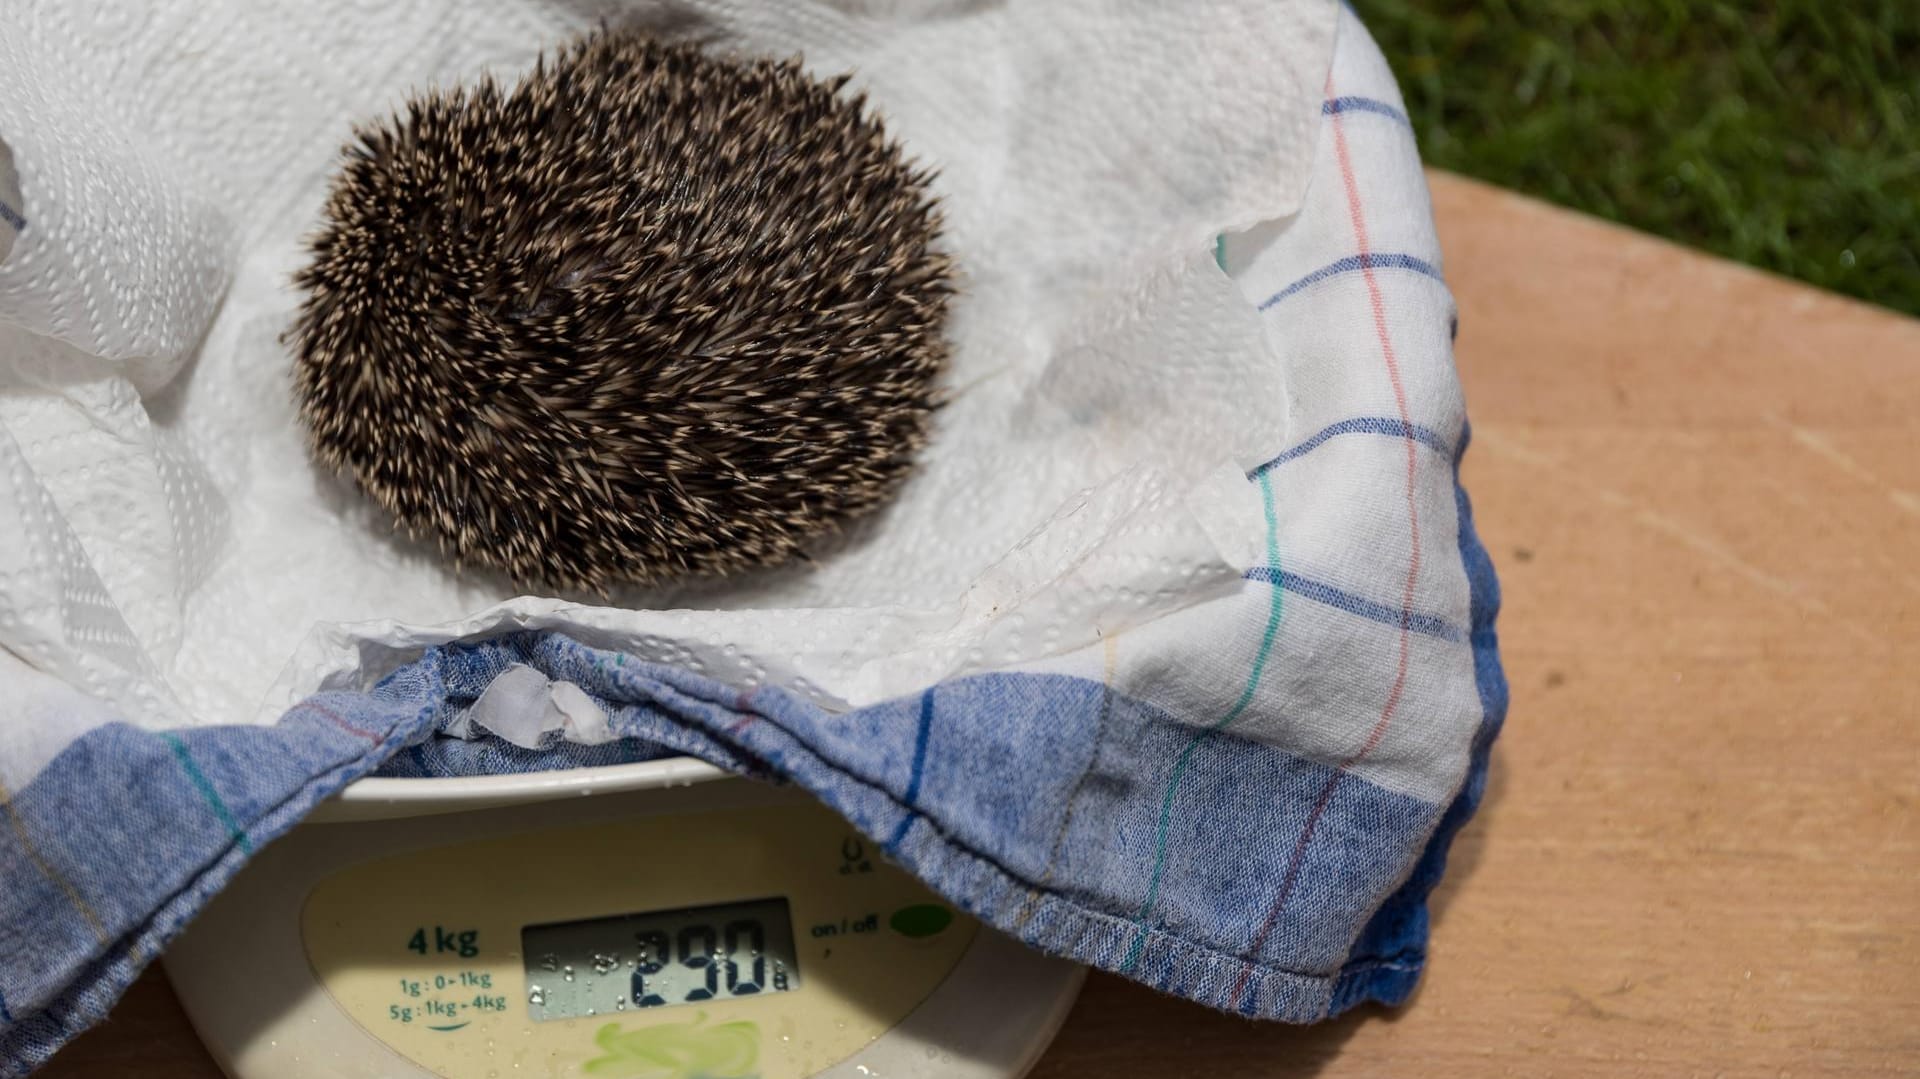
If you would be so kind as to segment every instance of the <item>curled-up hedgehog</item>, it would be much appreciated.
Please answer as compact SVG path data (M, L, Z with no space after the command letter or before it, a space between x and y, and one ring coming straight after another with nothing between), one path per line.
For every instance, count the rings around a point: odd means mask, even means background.
M295 394L317 458L346 473L411 535L431 534L457 562L496 568L519 582L588 590L773 564L880 501L906 472L924 436L944 356L950 263L936 248L939 218L926 173L910 164L863 102L787 61L726 59L689 44L603 31L547 57L510 89L490 81L418 97L388 123L359 129L331 189L310 262L294 279L306 296L288 339L295 353Z

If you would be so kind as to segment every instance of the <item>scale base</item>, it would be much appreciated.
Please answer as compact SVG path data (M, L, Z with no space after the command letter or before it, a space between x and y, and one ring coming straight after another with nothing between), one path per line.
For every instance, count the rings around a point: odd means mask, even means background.
M438 1075L470 1079L465 1064L429 1066L369 1031L368 1011L345 1008L318 974L301 927L317 885L345 870L379 859L438 850L466 842L545 831L624 827L651 818L789 806L797 814L820 808L799 791L731 778L689 783L686 770L661 769L664 786L602 795L478 809L463 801L438 814L410 802L402 819L367 820L364 806L346 823L307 824L259 854L169 951L163 962L193 1025L231 1079L408 1079ZM810 1071L781 1060L782 1047L768 1043L750 1076L798 1076L809 1079L1012 1079L1028 1072L1064 1020L1084 978L1084 968L1033 951L983 925L928 995L870 1041ZM524 1022L524 987L514 982L506 991L514 1020L489 1037L500 1053L499 1076L601 1076L607 1068L515 1049L516 1031L535 1039L554 1024ZM646 1068L630 1075L682 1079L678 1071ZM699 1009L676 1006L674 1018L690 1021ZM390 894L369 902L405 902ZM501 867L500 880L511 880L511 867Z

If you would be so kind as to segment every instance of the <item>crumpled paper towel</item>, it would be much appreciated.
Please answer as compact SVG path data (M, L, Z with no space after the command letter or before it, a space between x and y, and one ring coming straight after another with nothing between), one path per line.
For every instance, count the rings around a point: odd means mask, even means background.
M550 679L536 668L523 664L513 664L492 679L475 703L444 728L449 735L465 738L477 736L479 727L522 749L537 750L562 739L581 745L598 745L617 740L604 711L579 686L571 682Z
M0 270L0 646L143 726L270 720L310 690L366 683L429 643L511 627L542 627L747 686L773 681L831 706L872 702L961 673L1040 662L1236 590L1262 535L1260 502L1243 471L1276 442L1289 393L1281 347L1210 254L1216 233L1286 218L1302 205L1337 12L1332 0L1147 4L1117 0L713 0L612 4L544 0L71 3L27 0L11 4L0 46L0 136L18 173L17 225ZM395 538L378 508L308 461L290 394L290 355L279 339L299 300L288 284L351 123L385 113L414 89L525 69L540 52L605 20L697 31L725 47L803 57L816 74L851 73L913 158L936 167L962 290L952 310L950 393L920 468L890 506L814 552L815 565L585 602L520 596L503 580L452 572L430 549Z

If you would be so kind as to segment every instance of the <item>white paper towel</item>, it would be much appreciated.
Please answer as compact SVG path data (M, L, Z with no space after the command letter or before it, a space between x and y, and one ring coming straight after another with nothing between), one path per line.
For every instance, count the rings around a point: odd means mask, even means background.
M1208 253L1217 232L1287 218L1303 198L1337 9L1330 0L1236 3L717 0L631 5L498 0L391 5L350 0L73 5L31 0L12 5L0 44L0 133L19 173L21 229L0 267L0 645L146 725L269 720L309 690L374 678L423 644L515 626L549 627L746 686L772 680L830 703L867 703L965 671L1023 665L1233 591L1261 522L1240 470L1274 442L1288 391L1278 343ZM288 351L278 340L299 300L287 284L351 123L386 112L413 89L514 70L602 19L695 28L727 46L803 57L818 74L852 73L912 156L935 167L963 289L952 310L951 394L920 467L892 505L815 551L817 564L583 604L516 595L503 580L452 573L431 550L393 537L383 512L308 460L291 401Z
M535 750L542 748L550 734L578 744L597 745L616 740L605 713L578 684L550 679L536 668L522 664L513 664L492 679L471 708L462 713L446 727L448 734L468 738L478 726L521 748Z

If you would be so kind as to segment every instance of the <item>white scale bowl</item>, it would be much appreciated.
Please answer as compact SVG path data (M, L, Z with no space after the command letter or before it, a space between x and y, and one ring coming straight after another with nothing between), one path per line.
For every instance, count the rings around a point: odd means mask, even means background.
M804 793L732 777L701 761L678 759L521 775L439 779L362 779L245 867L170 950L164 962L193 1024L227 1074L239 1079L585 1076L637 1079L800 1079L1004 1079L1025 1074L1051 1040L1079 990L1084 968L1039 954L958 912L932 933L905 913L947 910L944 901L870 850L864 838ZM524 926L584 920L615 951L637 925L685 925L703 904L768 903L790 901L797 983L791 991L640 1010L628 1009L537 1019L535 980L554 981L521 958ZM629 976L614 968L607 988L555 987L601 1001ZM460 933L471 931L472 957L459 954ZM670 978L705 975L667 963ZM683 939L681 963L702 957ZM715 908L715 922L740 915Z

